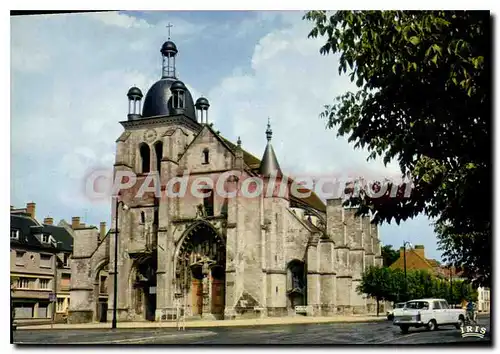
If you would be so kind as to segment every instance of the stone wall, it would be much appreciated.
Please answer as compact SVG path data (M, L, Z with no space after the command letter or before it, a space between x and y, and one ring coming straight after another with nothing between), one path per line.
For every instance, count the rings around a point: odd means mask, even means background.
M94 282L92 278L93 271L92 266L92 258L97 251L98 239L99 235L98 228L83 228L74 230L73 253L71 265L70 305L68 311L68 323L72 323L91 322L93 319L93 315L95 307L94 286Z

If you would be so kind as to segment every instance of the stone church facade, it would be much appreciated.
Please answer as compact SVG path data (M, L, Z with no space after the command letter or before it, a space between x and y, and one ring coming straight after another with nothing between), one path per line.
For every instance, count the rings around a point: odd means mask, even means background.
M128 91L129 111L127 120L119 123L125 128L118 140L114 173L132 173L137 176L135 185L122 190L113 202L112 229L102 238L96 228L75 229L69 316L69 323L87 322L99 320L97 313L107 312L107 321L111 321L113 305L116 300L118 321L150 320L155 321L171 320L180 314L195 318L224 319L252 316L289 316L301 311L313 316L372 312L374 301L356 292L363 270L370 265L382 266L381 249L377 226L371 224L369 218L355 216L355 210L344 208L341 199L327 200L326 206L314 193L297 195L290 193L292 181L282 173L271 143L272 133L270 123L266 129L267 146L261 160L243 149L240 138L235 145L213 129L208 120L209 101L202 97L194 102L190 92L175 74L176 45L169 40L162 45L163 75L149 90L144 99L141 91L135 86ZM200 185L201 192L180 196L180 180L187 172L190 180L189 191L194 179L206 181ZM241 191L253 177L260 179L264 190L270 189L271 193L262 193L252 197L242 195ZM160 197L150 190L137 197L140 187L148 185L150 176L158 177ZM102 273L109 273L106 304L99 300L99 280ZM225 173L228 177L223 182L224 191L235 191L235 197L221 196L210 181L218 181ZM117 296L114 295L115 242L118 238ZM118 218L118 236L114 228Z

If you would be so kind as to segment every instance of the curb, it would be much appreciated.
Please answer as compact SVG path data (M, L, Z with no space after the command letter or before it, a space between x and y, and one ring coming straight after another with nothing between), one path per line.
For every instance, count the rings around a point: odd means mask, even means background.
M267 322L257 322L253 323L249 321L236 322L232 320L202 323L185 322L185 328L206 328L229 327L245 327L291 325L320 324L343 323L360 323L383 322L387 322L386 318L382 316L378 317L370 318L358 318L354 317L348 320L333 319L323 320L298 321L280 322L278 321L269 323ZM110 330L111 324L105 327L101 326L95 327L91 324L81 325L58 327L51 328L47 325L28 326L18 327L17 331L36 330ZM125 326L121 326L118 323L118 329L122 330L133 329L158 329L167 328L176 329L176 322L158 322L157 324L154 322L148 325L127 326L125 321Z

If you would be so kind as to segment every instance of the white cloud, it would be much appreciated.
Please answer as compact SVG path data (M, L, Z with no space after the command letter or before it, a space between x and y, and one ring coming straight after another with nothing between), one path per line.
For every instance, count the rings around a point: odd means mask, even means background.
M166 38L165 23L151 24L144 20L120 13L106 13L16 17L11 20L12 45L12 152L13 202L19 204L33 199L36 194L39 205L51 209L69 207L77 210L81 209L83 178L91 168L111 167L114 161L115 141L122 131L119 121L127 120L128 106L126 94L129 87L136 85L146 93L148 89L161 75L160 45ZM194 36L204 26L180 20L176 22L176 38L182 41L187 37ZM108 217L108 205L100 205L94 212ZM139 50L157 55L138 55ZM143 60L149 57L157 60Z
M98 12L94 13L89 13L87 17L98 20L107 25L118 26L126 29L137 28L150 28L153 26L146 21L126 14L114 12Z
M323 41L306 38L312 25L300 19L302 14L294 11L281 14L281 21L286 27L277 29L262 37L254 49L253 55L248 64L254 70L249 74L241 70L234 70L231 76L221 79L220 83L210 91L211 113L223 133L234 140L240 135L243 147L258 157L262 156L266 142L265 133L268 115L270 115L274 134L272 142L282 169L289 174L299 176L309 175L322 176L363 177L368 180L384 177L398 178L401 172L396 161L391 162L385 168L381 160L367 162L368 151L359 149L354 150L353 143L348 143L347 138L336 136L336 129L325 129L326 121L318 117L324 105L332 103L334 98L348 90L355 91L356 87L344 76L338 77L338 55L323 56L318 53ZM381 226L381 239L397 248L404 237L426 245L426 256L439 258L439 253L436 249L436 238L425 215L398 226L394 224Z
M95 219L110 218L109 201L93 204L81 196L82 177L92 168L111 167L114 161L115 141L122 129L118 122L126 119L127 107L126 91L134 84L145 92L160 77L160 45L166 38L166 23L171 20L177 44L187 47L198 37L247 35L277 22L279 27L261 36L245 66L239 63L228 70L232 75L220 79L208 92L202 92L211 102L209 118L224 135L233 140L240 136L245 149L260 157L264 150L267 119L271 117L273 132L273 143L280 163L284 171L298 175L347 173L352 176L399 173L395 163L385 170L380 161L366 163L367 151L355 150L344 138L336 138L336 131L325 129L325 121L317 117L324 105L332 102L335 96L353 88L347 78L337 76L337 57L319 55L321 40L307 39L311 24L301 20L302 12L267 12L259 14L250 21L242 21L238 27L223 31L224 23L209 26L201 21L191 22L169 16L156 24L120 13L104 13L18 17L11 20L12 45L11 49L12 81L12 189L14 205L36 200L42 213L49 211L56 216L68 219L70 215L55 215L56 210L66 213L80 213L86 207ZM210 53L203 52L205 47L195 47L192 52L202 54L192 62L194 67L181 68L196 72L196 62L210 60ZM185 81L194 99L200 96L199 83ZM246 40L240 42L241 47L251 45ZM225 49L236 53L240 47ZM220 45L222 39L214 37Z
M344 138L336 138L336 130L325 130L325 121L318 117L325 104L331 103L334 97L346 91L355 89L346 77L339 77L337 71L337 56L320 56L319 51L321 41L306 38L311 26L306 22L300 20L301 13L293 12L296 21L290 26L278 29L264 36L255 47L250 63L253 70L252 74L245 74L235 71L232 76L222 79L219 85L211 90L209 97L212 103L213 116L222 127L231 127L229 133L232 138L241 135L244 147L257 155L262 154L266 142L264 134L268 116L272 117L273 143L280 162L284 169L294 173L348 173L356 176L376 173L391 175L399 171L395 165L384 168L380 161L366 163L367 151L355 150ZM285 13L285 22L290 24L290 13Z

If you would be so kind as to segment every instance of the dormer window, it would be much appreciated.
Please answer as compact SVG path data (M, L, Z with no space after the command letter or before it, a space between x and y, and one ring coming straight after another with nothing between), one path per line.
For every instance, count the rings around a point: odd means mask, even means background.
M179 109L183 109L184 107L184 92L179 90L180 91L175 91L173 95L173 104L174 108Z
M209 151L208 149L204 149L203 152L203 164L209 164Z
M41 237L42 243L49 243L49 235L45 234L42 234Z
M187 89L183 82L182 82L178 80L174 82L173 82L170 88L172 95L172 108L175 110L179 110L181 111L185 109L185 93ZM178 113L176 114L180 113L182 112L176 112Z
M64 267L69 267L69 254L65 253L63 256L63 263Z
M19 230L11 230L11 239L17 239L18 241L19 237Z

